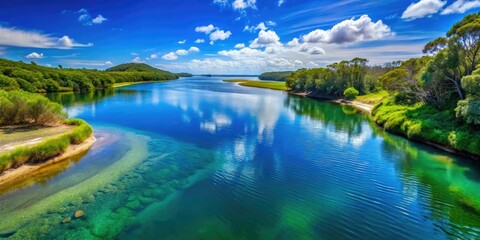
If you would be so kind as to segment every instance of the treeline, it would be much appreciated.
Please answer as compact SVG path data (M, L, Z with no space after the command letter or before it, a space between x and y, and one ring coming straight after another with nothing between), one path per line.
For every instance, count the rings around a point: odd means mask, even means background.
M279 72L268 72L262 73L259 77L260 80L264 80L279 81L285 81L287 77L288 77L291 75L292 71L283 71Z
M353 88L359 92L359 94L364 94L381 90L381 84L379 81L380 76L393 69L398 66L399 66L400 62L394 62L386 64L382 66L367 66L368 60L363 58L355 58L348 61L343 61L329 65L323 68L305 69L300 69L290 74L290 76L286 78L286 84L288 88L295 92L308 92L327 97L342 97L345 90L349 88Z
M24 91L8 91L0 90L0 126L13 125L28 124L43 125L56 124L67 117L66 113L64 113L60 104L52 102L48 99L40 94L29 93Z
M436 143L471 154L480 155L480 71L478 67L480 55L480 13L467 15L464 19L457 23L447 32L445 37L438 38L426 44L423 50L424 56L403 61L394 62L381 66L368 66L366 59L359 58L332 64L324 68L310 69L301 69L291 74L286 80L286 84L293 92L304 92L332 97L344 97L351 94L355 90L362 94L377 92L381 90L387 90L390 97L377 105L372 112L375 121L390 131L401 134L413 139Z
M21 62L16 62L4 59L0 59L0 89L7 90L22 90L30 92L37 92L41 93L48 92L62 92L67 91L88 92L97 89L102 89L111 88L114 83L125 82L150 81L171 80L179 78L175 74L150 67L148 70L143 71L125 70L112 68L108 71L91 70L83 69L65 69L60 65L56 68L52 68L39 66L33 62L29 64Z

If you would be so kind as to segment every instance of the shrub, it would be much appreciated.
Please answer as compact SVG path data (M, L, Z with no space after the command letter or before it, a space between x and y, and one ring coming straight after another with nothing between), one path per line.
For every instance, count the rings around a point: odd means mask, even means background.
M345 96L345 99L351 101L355 100L358 95L359 95L359 90L358 92L355 88L351 87L349 88L348 88L344 91L343 95Z

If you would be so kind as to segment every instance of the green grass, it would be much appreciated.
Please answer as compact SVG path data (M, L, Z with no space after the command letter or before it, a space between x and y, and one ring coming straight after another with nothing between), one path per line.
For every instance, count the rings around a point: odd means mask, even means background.
M365 95L357 96L358 97L354 100L356 101L367 104L373 105L378 103L383 100L389 96L389 94L387 91L383 90L375 93L370 93Z
M372 111L373 120L378 124L382 126L388 131L406 136L410 139L422 141L426 141L450 147L454 149L476 155L480 155L480 130L474 128L467 124L461 122L456 119L454 110L448 110L440 111L429 105L421 104L417 104L412 106L396 105L393 99L389 98L376 105Z
M285 86L285 82L281 82L275 81L277 82L269 81L257 81L253 80L233 79L229 79L227 80L223 80L224 82L237 83L242 86L255 87L260 88L264 88L276 90L281 90L285 91L289 89Z
M69 119L64 121L64 124L76 126L71 132L58 136L47 139L35 145L27 147L19 147L0 155L0 173L11 168L15 168L28 163L41 163L64 152L72 144L78 144L82 142L86 139L93 133L93 129L85 121L77 119Z
M160 81L144 81L132 82L128 82L114 83L113 87L116 88L118 88L132 85L148 83L163 82L167 81L166 80L162 80Z

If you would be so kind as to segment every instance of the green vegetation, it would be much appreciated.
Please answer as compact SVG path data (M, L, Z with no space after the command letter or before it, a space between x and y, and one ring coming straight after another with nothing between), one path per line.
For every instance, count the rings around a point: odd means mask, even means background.
M345 99L351 101L355 100L356 98L359 94L359 93L355 88L351 87L345 90L343 94L344 94Z
M284 90L284 91L288 90L284 82L280 82L262 81L245 80L239 79L231 79L222 81L227 82L237 83L242 86L256 87L259 88L266 88L276 90Z
M358 101L369 104L378 103L372 112L374 121L389 131L406 136L411 139L434 143L471 154L480 155L480 69L477 70L480 54L480 13L469 15L455 25L447 32L446 37L438 38L426 45L423 51L426 55L422 57L410 59L402 62L394 62L381 66L367 66L368 60L359 58L332 64L324 68L308 69L301 69L291 74L286 80L287 87L294 92L302 92L313 95L338 98L344 95L348 99L352 99L356 95L354 89L360 94Z
M193 75L189 73L177 73L175 74L179 77L193 77Z
M77 119L71 119L63 121L64 124L75 126L74 130L63 135L51 138L33 146L27 147L19 147L0 155L0 173L11 168L15 168L24 164L41 163L64 152L71 144L78 144L82 142L92 134L93 130L85 121Z
M279 81L285 81L287 77L288 77L291 75L292 71L284 71L280 72L268 72L262 73L259 77L260 80L264 80Z
M56 124L61 120L65 119L66 115L62 110L62 106L60 104L49 101L47 98L39 94L36 94L23 91L8 91L0 90L0 126L26 124L43 125Z
M171 80L179 78L175 74L151 67L145 64L137 64L133 63L120 65L103 71L82 69L66 69L61 66L57 68L42 67L34 63L28 64L21 62L15 62L4 59L0 59L0 89L9 91L14 90L22 90L30 92L61 92L70 91L89 92L98 89L102 89L111 88L114 83L127 82L148 81Z

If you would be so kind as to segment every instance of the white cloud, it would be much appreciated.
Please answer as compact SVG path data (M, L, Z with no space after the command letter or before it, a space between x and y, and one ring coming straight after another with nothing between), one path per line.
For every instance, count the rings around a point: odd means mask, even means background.
M26 58L31 59L37 59L44 58L44 57L43 53L39 53L41 54L34 52L31 53L26 56Z
M422 18L428 16L430 16L440 11L442 8L447 2L448 1L434 0L421 0L418 2L410 4L407 8L402 14L401 18L404 19L409 20L413 20L418 18Z
M245 44L244 43L241 43L237 44L233 47L236 48L238 49L239 48L245 48Z
M142 59L141 58L137 56L136 58L135 56L134 60L133 58L131 62L134 63L141 63L142 61Z
M480 7L480 0L467 1L461 0L456 0L456 1L446 8L441 12L442 15L446 15L451 14L458 13L462 14L472 9Z
M176 55L182 56L183 55L188 55L189 52L187 50L183 49L180 49L175 52L176 54Z
M288 47L293 47L298 46L300 45L299 40L298 38L294 38L285 45Z
M256 0L234 0L232 4L233 9L238 10L244 10L248 8L256 9Z
M206 34L212 33L211 32L215 29L217 28L213 26L215 25L210 24L206 26L200 26L195 28L195 32L202 32Z
M80 14L77 20L79 22L86 26L90 26L94 24L101 24L106 21L107 21L107 18L106 18L101 15L100 14L96 17L92 19L92 18L87 9L82 8L76 13Z
M110 61L107 61L103 63L107 66L111 66L114 64Z
M105 67L112 66L113 64L112 62L108 61L89 60L65 60L62 64L64 63L68 65L81 66L86 66L101 67Z
M200 52L200 49L197 47L192 46L192 48L191 46L189 50L187 50L191 53L198 52Z
M52 67L52 65L50 64L45 64L46 67Z
M279 36L275 32L271 30L265 31L266 30L261 30L258 35L258 36L250 45L251 48L265 47L271 45L280 43L279 40L280 40Z
M103 17L102 15L98 15L97 17L92 20L92 23L96 24L100 24L108 20L106 19L108 18Z
M60 38L55 38L48 34L44 34L33 31L22 30L14 28L7 28L0 26L0 46L30 47L35 48L48 48L67 49L77 47L86 47L93 46L93 43L84 44L76 43L74 40L67 36L64 36Z
M285 0L278 0L278 5L279 7L284 4Z
M177 43L179 44L185 44L187 40L182 40Z
M200 44L200 43L204 43L206 41L203 39L199 39L195 40L195 43Z
M267 21L265 22L261 22L256 26L248 26L248 25L244 27L244 31L248 31L253 32L260 30L266 30L271 26L276 26L276 23L272 21Z
M213 3L216 4L217 4L221 6L225 6L229 4L228 1L229 0L214 0Z
M158 59L158 55L156 54L151 54L150 57L150 59Z
M209 39L210 37L211 43L212 43L218 40L223 40L228 39L231 35L232 33L230 31L226 31L218 29L216 30L210 34Z
M167 60L174 60L178 59L178 56L173 52L169 52L171 53L165 54L166 55L162 56L162 59Z
M304 42L313 43L343 44L369 40L378 40L383 39L394 34L391 30L389 26L385 25L381 20L373 23L369 16L364 15L355 20L354 18L340 22L328 30L317 29L309 33L302 38Z

